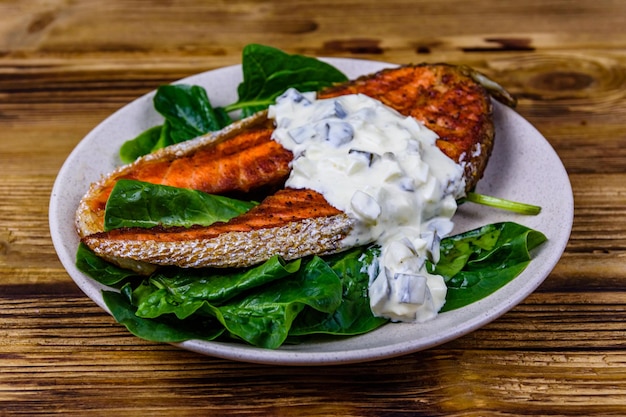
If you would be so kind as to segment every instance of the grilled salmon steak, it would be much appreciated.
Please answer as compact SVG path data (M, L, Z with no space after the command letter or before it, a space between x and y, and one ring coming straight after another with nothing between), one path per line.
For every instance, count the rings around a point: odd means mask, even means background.
M343 241L354 226L354 219L331 205L317 191L283 188L290 172L293 155L272 139L273 124L264 111L233 124L223 130L159 150L117 170L92 185L79 204L76 216L77 230L82 242L98 255L116 264L141 272L149 273L158 265L174 265L182 267L242 267L256 264L278 254L288 260L313 254L327 254L347 249ZM466 68L443 64L423 64L389 69L326 89L318 93L318 98L327 98L350 94L361 93L376 99L405 116L412 116L439 135L436 144L446 155L463 167L466 190L472 189L483 174L493 146L494 132L490 91L493 85ZM219 195L239 195L247 193L270 193L257 207L229 221L208 226L181 227L127 228L103 231L104 210L107 199L116 181L123 178L134 179L154 183L194 189Z

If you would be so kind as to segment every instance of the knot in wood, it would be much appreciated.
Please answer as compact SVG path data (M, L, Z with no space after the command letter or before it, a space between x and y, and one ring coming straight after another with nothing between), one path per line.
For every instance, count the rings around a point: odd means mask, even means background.
M586 89L594 83L594 78L588 74L571 71L553 71L536 75L531 81L531 85L536 89L552 91L573 91Z

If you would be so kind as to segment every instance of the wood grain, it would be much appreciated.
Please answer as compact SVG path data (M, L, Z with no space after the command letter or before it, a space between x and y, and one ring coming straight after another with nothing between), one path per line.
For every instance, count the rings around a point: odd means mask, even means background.
M529 0L524 2L466 1L258 1L243 0L204 2L189 0L162 1L112 0L108 2L51 0L3 0L0 11L0 416L167 415L430 416L626 416L626 101L626 3L608 0ZM159 85L206 70L239 63L242 46L255 42L309 55L360 58L400 63L441 61L471 65L500 82L519 98L518 112L536 126L559 154L570 176L575 199L575 218L570 240L561 261L539 289L507 314L473 333L427 351L372 363L326 367L282 367L240 363L214 358L134 338L83 294L58 262L49 234L47 213L51 187L64 160L85 134L118 108Z

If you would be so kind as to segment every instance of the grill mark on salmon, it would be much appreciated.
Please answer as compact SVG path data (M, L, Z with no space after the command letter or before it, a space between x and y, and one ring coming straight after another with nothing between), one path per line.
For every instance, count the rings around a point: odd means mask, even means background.
M310 190L284 189L268 197L252 210L227 222L204 227L180 228L120 229L102 233L104 202L116 180L127 178L196 189L217 194L227 194L235 191L246 192L269 184L277 187L287 179L292 154L270 139L272 127L265 111L233 124L221 131L160 150L118 170L92 186L80 205L77 214L77 228L83 242L99 256L126 267L147 273L154 269L154 264L187 267L218 267L249 266L263 261L278 253L287 260L314 254L326 254L346 249L341 242L353 227L354 220L329 204L320 194ZM466 69L445 64L429 64L389 69L326 89L318 94L321 99L359 92L375 98L405 115L414 117L439 134L438 147L465 169L466 189L473 188L483 172L492 149L494 132L490 97L486 90L469 75Z

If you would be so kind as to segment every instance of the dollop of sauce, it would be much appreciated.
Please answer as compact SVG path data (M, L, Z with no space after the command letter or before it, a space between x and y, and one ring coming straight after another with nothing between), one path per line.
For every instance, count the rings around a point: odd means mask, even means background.
M457 208L456 199L464 195L463 168L445 155L436 145L437 135L413 118L403 116L375 99L359 94L317 100L314 93L302 93L290 88L269 109L269 117L275 120L276 128L272 138L294 153L291 174L285 186L296 188L308 188L322 193L328 202L357 220L354 230L346 239L346 244L353 246L376 243L382 248L377 264L367 269L370 275L369 294L373 314L395 321L424 321L434 317L444 304L447 289L442 276L430 274L425 267L426 259L438 262L440 239L450 233L453 227L451 219Z

